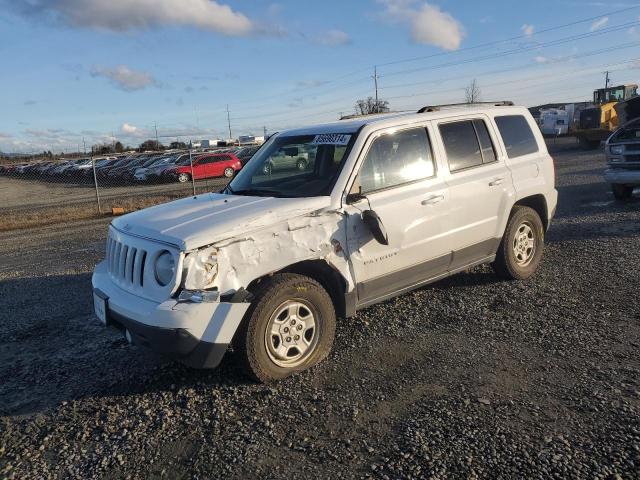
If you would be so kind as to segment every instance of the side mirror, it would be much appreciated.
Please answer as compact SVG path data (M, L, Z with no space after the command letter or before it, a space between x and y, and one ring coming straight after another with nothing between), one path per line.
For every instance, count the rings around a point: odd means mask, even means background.
M380 244L385 245L389 245L388 236L386 230L379 216L372 210L366 210L362 212L362 217L363 221L368 228L371 232L373 236Z

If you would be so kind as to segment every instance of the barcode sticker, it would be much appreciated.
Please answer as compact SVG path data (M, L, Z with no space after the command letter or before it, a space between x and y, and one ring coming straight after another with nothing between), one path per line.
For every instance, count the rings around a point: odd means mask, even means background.
M351 139L351 135L343 134L318 134L310 144L319 145L327 144L336 145L347 145Z

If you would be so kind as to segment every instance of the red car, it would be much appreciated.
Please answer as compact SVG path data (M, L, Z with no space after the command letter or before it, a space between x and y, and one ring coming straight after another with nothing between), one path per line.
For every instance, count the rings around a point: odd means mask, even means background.
M223 154L211 154L201 155L193 159L193 175L194 179L201 179L215 177L225 177L230 178L234 176L236 172L242 168L242 163L235 155L228 153ZM191 166L188 164L177 166L164 172L164 173L172 176L182 183L187 182L191 180L192 171Z

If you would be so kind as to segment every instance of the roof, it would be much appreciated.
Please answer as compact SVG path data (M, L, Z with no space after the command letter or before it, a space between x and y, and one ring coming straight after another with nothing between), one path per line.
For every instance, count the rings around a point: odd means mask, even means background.
M365 126L378 126L382 128L396 124L398 120L424 119L429 120L451 117L462 114L483 114L500 112L504 114L509 111L527 111L526 107L507 105L460 104L440 107L435 111L420 113L413 111L395 112L362 116L356 118L306 126L301 128L287 130L280 133L287 136L302 135L309 135L329 133L342 133L347 134L354 133Z

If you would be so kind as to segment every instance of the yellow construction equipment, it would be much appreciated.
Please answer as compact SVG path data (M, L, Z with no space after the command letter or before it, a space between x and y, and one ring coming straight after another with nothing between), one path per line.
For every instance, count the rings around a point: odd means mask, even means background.
M600 142L604 140L621 125L627 121L638 116L638 103L640 99L637 92L638 84L630 84L594 90L593 102L594 106L581 110L574 133L583 147L593 149L599 146Z

